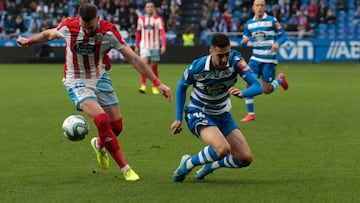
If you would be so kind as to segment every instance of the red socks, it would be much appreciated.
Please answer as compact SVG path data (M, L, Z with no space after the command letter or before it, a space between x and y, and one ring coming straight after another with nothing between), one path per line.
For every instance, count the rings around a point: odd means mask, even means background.
M141 74L141 76L140 81L141 85L146 85L146 79L147 79L145 75L143 74Z
M122 118L113 122L111 122L111 126L113 133L114 131L115 136L118 136L122 131L123 126L122 122Z
M156 77L158 77L159 73L158 72L158 65L156 64L152 64L151 68ZM146 79L147 79L145 75L143 74L141 74L140 81L141 85L146 85Z
M156 77L158 77L158 65L157 64L153 64L152 66L152 70Z
M105 114L99 114L99 115L95 117L94 122L98 130L98 134L101 141L97 143L101 146L104 146L118 164L120 168L122 168L127 165L127 164L124 157L122 153L117 139L111 127L111 124L109 119L107 115Z

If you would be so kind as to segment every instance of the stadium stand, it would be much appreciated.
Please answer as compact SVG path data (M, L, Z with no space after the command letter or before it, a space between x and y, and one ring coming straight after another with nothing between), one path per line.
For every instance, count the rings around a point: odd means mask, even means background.
M360 39L360 0L268 0L267 13L277 17L280 22L288 33L290 37L297 38L342 39ZM186 27L192 27L193 31L195 32L198 44L204 44L204 38L208 33L215 32L229 32L231 37L240 37L243 30L243 25L246 20L252 17L251 0L193 0L189 1L173 0L156 0L157 13L164 18L166 25L169 44L181 44L181 36ZM87 0L24 0L22 1L12 0L0 1L0 40L5 40L15 38L20 35L25 36L30 36L43 30L51 27L55 27L63 18L75 16L79 2L83 2ZM117 24L119 29L128 37L129 44L134 40L137 17L144 13L144 0L90 0L87 1L98 5L100 17ZM304 35L300 35L297 19L302 10L309 22Z

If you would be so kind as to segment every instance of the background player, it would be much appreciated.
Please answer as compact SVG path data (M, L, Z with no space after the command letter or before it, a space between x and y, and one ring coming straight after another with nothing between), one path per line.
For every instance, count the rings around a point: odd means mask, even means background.
M151 68L154 74L158 77L159 74L158 69L158 63L160 60L160 55L164 54L166 50L166 33L164 24L163 19L159 16L155 14L155 4L151 1L146 1L145 6L146 14L141 16L138 18L136 34L135 45L135 52L138 53L145 63L148 64L151 60ZM141 84L139 91L141 93L146 93L146 78L144 74L141 74L140 82ZM153 94L159 94L158 89L153 82L152 91Z
M254 0L253 7L254 17L250 19L246 22L243 37L242 44L245 45L249 42L250 38L253 43L253 53L250 59L249 64L250 68L254 71L257 76L262 78L262 84L265 94L271 94L280 84L286 91L288 88L288 84L283 73L279 73L278 78L275 78L277 61L276 57L276 53L282 43L284 43L287 39L287 35L276 18L265 13L266 5L265 0ZM241 120L242 122L255 120L254 103L254 97L246 97L245 101L248 114Z

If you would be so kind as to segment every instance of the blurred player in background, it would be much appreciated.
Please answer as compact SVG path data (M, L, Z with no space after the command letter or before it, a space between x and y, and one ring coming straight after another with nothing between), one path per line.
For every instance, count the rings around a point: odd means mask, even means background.
M17 42L21 46L27 46L37 43L41 43L60 38L64 38L66 41L64 72L63 82L70 97L74 101L77 110L85 112L88 116L92 118L98 130L98 137L91 138L91 145L96 152L98 164L106 170L109 166L109 158L107 151L109 152L118 165L124 177L128 181L134 181L139 180L139 176L132 170L126 161L120 148L117 137L123 129L122 114L119 105L118 99L112 86L112 82L107 72L110 68L110 61L108 55L109 50L112 48L119 50L124 57L133 65L136 70L143 74L155 84L159 89L160 93L170 101L172 100L172 94L170 88L163 84L151 71L138 55L129 47L120 34L115 25L104 20L99 19L96 5L85 3L80 6L78 11L79 17L75 18L68 18L63 21L55 28L46 30L36 35L32 39L22 38L18 38Z
M265 0L254 0L253 7L254 17L250 19L246 22L243 37L242 44L246 46L250 39L253 43L253 53L250 59L249 64L250 68L254 71L257 76L262 78L262 83L265 94L271 94L280 84L284 90L288 90L288 84L283 73L280 73L277 78L275 78L277 62L276 54L281 44L287 40L287 35L276 18L265 13L266 7ZM255 120L254 103L254 97L246 97L245 101L248 113L241 121L245 122Z
M229 38L225 34L219 33L212 34L210 49L210 55L205 56L195 60L188 66L178 83L176 94L176 119L171 125L172 134L180 133L183 116L183 111L185 114L185 119L190 130L196 137L201 139L207 146L192 157L186 154L181 159L179 167L174 171L173 182L182 182L193 168L199 165L204 165L198 172L194 179L199 180L203 178L214 170L221 167L234 168L240 168L248 166L252 161L252 154L245 138L232 117L230 112L231 106L230 95L240 98L257 95L262 93L262 89L261 84L240 53L235 50L231 50ZM234 87L237 81L238 74L249 84L247 89L240 90ZM189 104L184 108L187 95L187 88L192 85L192 87Z
M146 14L138 18L136 34L135 41L135 52L138 53L145 63L148 64L151 62L151 69L158 78L159 73L158 70L158 63L160 60L160 55L164 54L166 50L166 33L164 24L163 19L159 16L155 14L155 6L154 2L150 1L146 1L145 6ZM145 94L146 92L146 78L144 74L141 74L140 81L141 85L138 92ZM153 82L152 89L152 94L159 94L159 90Z

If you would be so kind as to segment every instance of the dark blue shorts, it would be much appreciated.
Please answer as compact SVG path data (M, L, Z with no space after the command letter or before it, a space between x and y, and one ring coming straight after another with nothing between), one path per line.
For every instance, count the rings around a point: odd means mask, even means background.
M199 109L192 107L186 107L184 111L185 111L185 119L190 130L195 136L199 137L198 129L196 128L200 125L207 126L214 126L218 127L224 136L225 137L230 134L233 130L238 128L238 127L234 120L229 112L224 113L220 115L208 115Z

